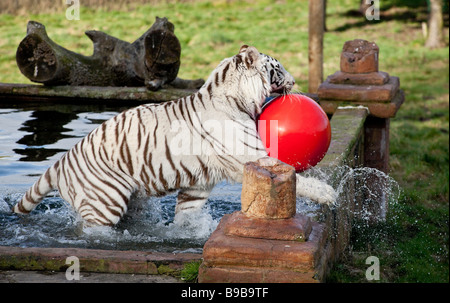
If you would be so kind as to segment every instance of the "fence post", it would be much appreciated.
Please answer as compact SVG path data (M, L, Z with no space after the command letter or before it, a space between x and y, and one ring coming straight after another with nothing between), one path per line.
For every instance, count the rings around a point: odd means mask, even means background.
M369 116L366 120L364 127L364 157L363 162L366 167L371 167L387 173L389 169L389 134L390 118L394 117L404 100L403 91L399 89L400 83L398 78L378 70L379 60L379 48L375 43L359 39L345 42L341 55L340 70L327 78L325 82L321 84L318 90L319 103L328 114L333 114L338 107L343 105L364 106L369 109Z
M309 84L308 93L316 93L319 86L323 80L323 47L324 25L325 15L324 4L325 0L309 0L309 48L308 52L309 68Z

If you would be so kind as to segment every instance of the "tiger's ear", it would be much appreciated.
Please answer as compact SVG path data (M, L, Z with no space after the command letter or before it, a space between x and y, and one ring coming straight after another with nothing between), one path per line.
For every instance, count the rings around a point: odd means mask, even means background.
M249 46L247 45L242 45L239 51L239 54L245 52Z
M254 47L252 46L245 45L241 46L239 54L241 54L245 56L245 57L244 61L247 66L247 68L249 68L254 65L259 58L260 54L258 50Z

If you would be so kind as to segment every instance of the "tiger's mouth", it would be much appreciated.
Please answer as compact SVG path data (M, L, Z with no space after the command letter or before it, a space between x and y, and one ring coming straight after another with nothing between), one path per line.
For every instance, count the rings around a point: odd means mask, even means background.
M272 84L272 89L271 93L286 94L288 94L292 89L295 82L291 83L288 83L284 85L277 87L273 85Z

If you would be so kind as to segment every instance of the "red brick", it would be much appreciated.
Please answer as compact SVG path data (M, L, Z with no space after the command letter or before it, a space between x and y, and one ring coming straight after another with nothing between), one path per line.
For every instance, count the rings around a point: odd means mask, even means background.
M319 280L323 277L327 267L327 259L322 256L328 243L327 232L322 224L311 222L312 226L311 234L306 242L241 237L225 234L226 227L232 215L225 215L218 226L204 246L202 269L199 275L199 282L284 282L289 278L290 282L307 281L313 281L312 276Z
M379 103L371 101L365 102L361 101L354 101L328 100L320 100L319 103L324 110L328 114L333 114L339 106L344 106L349 105L356 106L360 105L368 108L371 116L379 118L393 118L396 114L400 107L404 101L404 92L401 90L399 90L390 103L383 102Z
M325 100L347 101L368 102L390 102L394 97L399 89L399 81L398 77L390 77L389 82L383 85L377 85L379 86L371 85L369 86L357 85L333 84L326 81L319 86L318 93L320 101Z
M338 71L332 75L328 76L327 81L333 84L343 84L366 85L383 85L389 81L389 74L384 72L375 72L359 74L345 73L347 72Z
M273 268L262 268L240 267L207 267L202 265L199 270L199 283L316 283L320 282L312 272L302 272Z
M297 214L293 217L289 219L267 219L251 217L247 216L241 212L234 212L229 218L226 225L224 227L224 233L227 235L251 238L259 238L275 240L283 240L303 242L307 240L312 228L311 222L310 218L304 215Z

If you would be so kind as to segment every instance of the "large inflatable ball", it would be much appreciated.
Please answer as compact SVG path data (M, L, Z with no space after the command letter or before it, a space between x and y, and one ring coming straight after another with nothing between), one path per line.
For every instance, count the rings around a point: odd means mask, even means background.
M258 119L258 132L270 156L295 167L296 171L300 172L314 166L322 160L329 147L331 139L331 129L328 117L321 107L313 100L303 95L295 94L290 94L277 97L271 100L263 106L262 112Z

